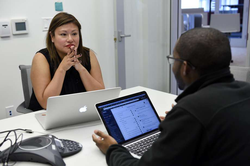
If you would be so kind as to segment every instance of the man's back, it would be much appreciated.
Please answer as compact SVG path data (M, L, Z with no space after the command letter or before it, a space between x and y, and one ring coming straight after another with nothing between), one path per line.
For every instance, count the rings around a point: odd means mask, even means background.
M194 93L186 96L178 102L177 109L182 109L189 112L201 125L200 136L197 143L196 156L193 164L212 165L250 165L250 129L250 86L248 83L235 81L231 82L230 81L222 82L218 81L220 77L217 78L218 83L214 82L210 85L207 81L203 81L198 87L207 84L206 86ZM211 77L207 80L211 81Z

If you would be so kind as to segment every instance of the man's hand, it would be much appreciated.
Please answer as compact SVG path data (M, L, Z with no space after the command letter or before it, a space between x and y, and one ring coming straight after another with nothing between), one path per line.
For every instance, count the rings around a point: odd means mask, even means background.
M163 121L165 118L165 116L159 116L161 121ZM165 111L166 116L167 115L169 111Z
M95 134L92 135L92 138L93 140L96 144L99 149L100 149L105 155L109 147L110 146L114 144L118 144L116 140L112 137L106 134L101 131L97 130L94 131Z
M159 116L161 121L163 121L165 118L165 116ZM170 111L165 111L166 116ZM176 105L172 104L172 108Z

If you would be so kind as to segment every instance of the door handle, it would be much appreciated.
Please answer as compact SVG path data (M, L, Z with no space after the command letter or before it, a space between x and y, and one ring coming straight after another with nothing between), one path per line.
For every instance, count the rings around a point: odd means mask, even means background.
M126 37L131 37L131 35L120 35L120 37L123 37L121 38Z
M118 41L121 42L122 40L122 38L129 37L131 37L131 35L128 35L122 34L122 31L118 31Z

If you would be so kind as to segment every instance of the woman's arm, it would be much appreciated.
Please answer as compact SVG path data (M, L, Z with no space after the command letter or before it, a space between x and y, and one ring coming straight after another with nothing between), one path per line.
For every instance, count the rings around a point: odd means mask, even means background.
M49 65L44 55L40 53L37 53L34 57L32 62L31 73L31 79L34 92L38 101L41 106L42 107L46 109L47 103L47 99L51 96L56 96L60 95L64 80L66 72L70 67L74 65L74 62L72 62L72 55L70 54L64 57L58 68L55 73L53 78L51 81L50 69Z
M99 63L93 51L91 49L90 51L90 58L91 68L90 73L88 72L86 68L79 63L75 65L76 70L79 72L81 79L87 91L89 91L103 89L105 88L104 84L100 67Z

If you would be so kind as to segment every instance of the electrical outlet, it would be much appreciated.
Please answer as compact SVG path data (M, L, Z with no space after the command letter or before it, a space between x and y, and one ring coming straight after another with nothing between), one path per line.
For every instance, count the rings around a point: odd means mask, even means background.
M14 115L14 106L12 105L13 106L9 106L5 107L6 112L6 116L7 118L15 116Z

